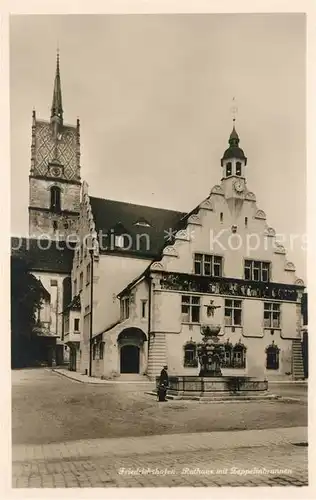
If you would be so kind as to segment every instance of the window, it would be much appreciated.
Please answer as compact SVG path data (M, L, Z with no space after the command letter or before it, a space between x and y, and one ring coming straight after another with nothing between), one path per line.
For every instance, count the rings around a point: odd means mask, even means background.
M51 279L50 281L50 285L53 286L57 286L58 284L56 279Z
M83 272L80 273L80 277L79 280L80 278L79 285L79 290L80 292L83 288Z
M239 342L240 343L236 344L233 348L232 355L232 363L231 363L233 368L246 368L246 348L244 345Z
M56 231L57 231L58 227L58 223L55 219L53 222L53 230Z
M122 235L116 235L115 238L115 247L120 248L124 248L124 236Z
M50 190L50 206L51 210L55 212L59 212L61 209L61 191L59 187L57 186L52 186Z
M242 167L241 162L237 162L236 165L236 174L237 176L241 176L241 175L242 171L241 173Z
M242 322L242 301L240 300L226 299L225 302L225 325L228 326L241 326Z
M141 316L142 318L146 318L147 306L147 300L142 300L141 303Z
M194 254L194 273L199 275L210 276L218 276L218 277L222 276L222 257L209 255L199 254Z
M199 323L200 321L200 297L196 296L183 295L182 298L182 322L191 323Z
M93 360L97 359L96 358L97 346L98 345L94 343L92 347L93 355Z
M267 369L271 369L278 370L279 368L279 348L272 341L272 344L266 348L266 367Z
M76 296L77 292L77 280L75 279L73 283L73 288L74 290L73 295Z
M234 347L228 340L224 345L225 350L224 353L224 358L222 361L222 367L227 368L246 368L246 350L247 350L246 346L239 341Z
M122 299L121 300L121 320L123 320L129 318L129 298L127 297Z
M187 367L197 367L198 365L197 353L196 344L193 342L188 342L184 347L184 366Z
M223 222L223 214L221 211L220 216L220 222Z
M264 327L269 328L280 328L280 304L278 303L266 302L264 304Z
M249 218L245 217L245 226L247 229L248 225L248 219Z
M87 264L86 269L86 285L89 285L90 284L91 272L91 264L89 264L91 263Z
M104 359L104 342L101 342L99 348L99 358L100 360Z
M245 266L244 271L246 281L247 280L267 282L269 282L270 278L270 263L268 262L254 261L246 260L245 262Z
M232 174L232 163L230 162L226 164L226 176L231 176Z
M79 332L79 326L80 322L79 318L75 318L74 321L74 330L75 332Z

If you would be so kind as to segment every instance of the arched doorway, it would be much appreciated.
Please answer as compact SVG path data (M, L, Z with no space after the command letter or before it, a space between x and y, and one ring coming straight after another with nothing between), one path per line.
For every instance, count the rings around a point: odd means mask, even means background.
M120 365L119 370L121 374L137 374L144 370L144 361L145 357L144 350L144 342L148 341L145 334L140 328L129 327L120 332L117 339L119 350L119 359Z
M121 373L139 373L140 357L140 350L138 346L132 345L125 345L121 347L120 354L120 369Z

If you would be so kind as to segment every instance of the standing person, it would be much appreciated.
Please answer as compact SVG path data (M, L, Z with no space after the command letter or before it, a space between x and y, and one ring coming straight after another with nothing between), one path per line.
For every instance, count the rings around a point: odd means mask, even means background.
M169 385L169 378L167 370L168 370L168 366L166 365L165 365L162 370L160 376L158 390L158 400L159 402L163 401L167 401L166 397L168 385Z

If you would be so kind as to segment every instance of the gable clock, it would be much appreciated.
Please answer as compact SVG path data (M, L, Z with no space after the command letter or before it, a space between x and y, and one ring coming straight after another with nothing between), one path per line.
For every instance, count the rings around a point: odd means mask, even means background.
M242 180L236 180L234 183L234 190L239 194L241 194L244 190L244 182L243 184Z

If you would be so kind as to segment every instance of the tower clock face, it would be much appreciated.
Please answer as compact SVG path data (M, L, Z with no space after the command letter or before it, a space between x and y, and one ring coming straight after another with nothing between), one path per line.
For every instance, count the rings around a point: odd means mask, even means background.
M234 184L234 189L235 189L237 193L239 193L243 192L244 188L243 182L239 180L237 180Z
M58 167L53 167L51 171L52 175L55 177L59 177L61 174L61 169Z

